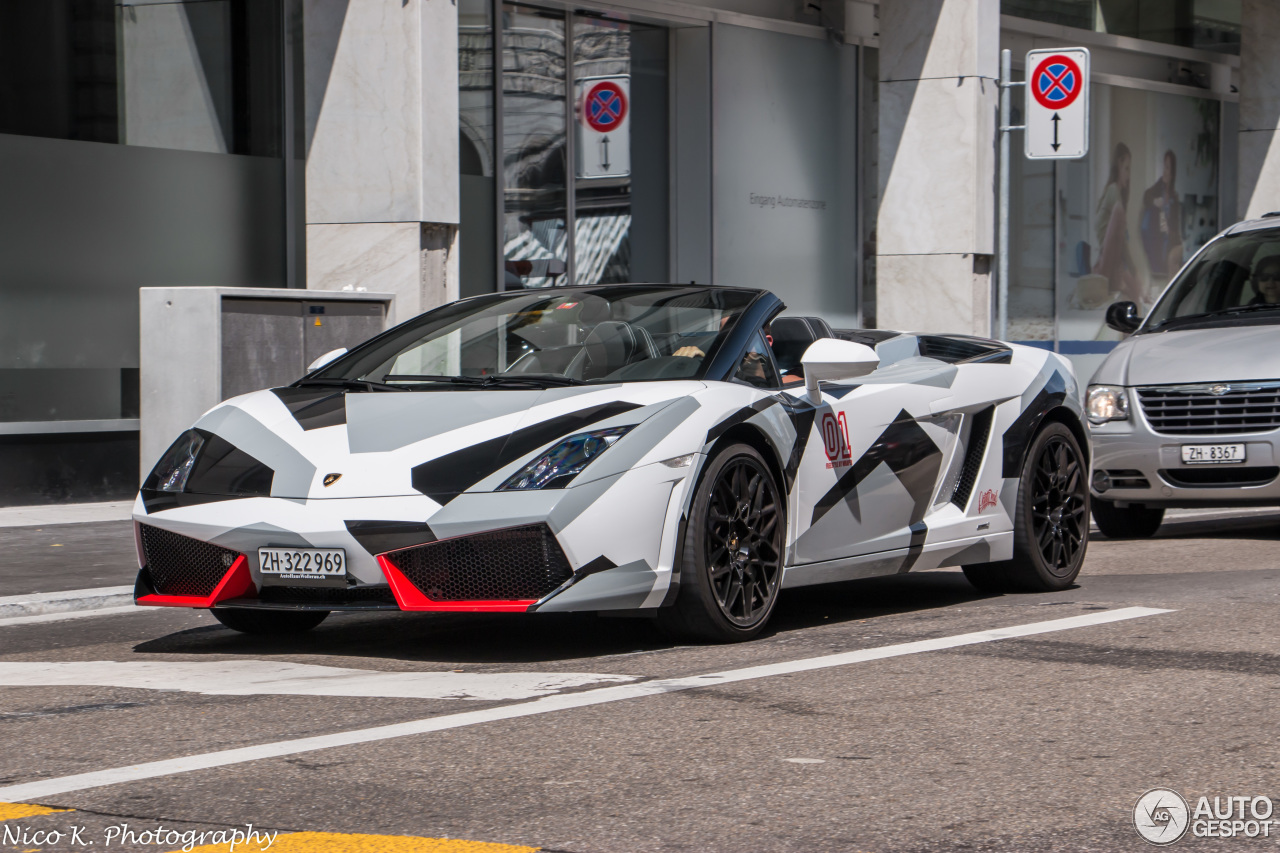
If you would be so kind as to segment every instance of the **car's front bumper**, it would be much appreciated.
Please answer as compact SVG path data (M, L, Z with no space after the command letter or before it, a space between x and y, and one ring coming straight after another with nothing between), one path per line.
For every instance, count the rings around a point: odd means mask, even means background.
M1280 504L1280 429L1264 433L1197 435L1164 435L1153 431L1138 406L1132 405L1129 420L1088 425L1093 448L1091 488L1092 496L1125 505L1136 504L1152 507L1260 506ZM1221 445L1225 444L1245 444L1245 462L1218 464L1187 464L1182 461L1182 446L1187 445Z
M140 571L134 594L139 604L190 607L246 607L297 610L582 611L650 608L660 605L669 586L688 476L697 466L675 470L658 463L559 490L461 494L443 506L424 496L314 500L251 498L221 500L148 513L141 499L135 505ZM279 581L262 574L258 559L259 547L342 549L347 554L346 583ZM527 531L521 547L543 554L560 568L559 581L533 594L505 594L501 583L491 583L502 570L492 556L511 544L492 541L513 531ZM480 597L444 595L436 588L440 573L462 563L479 583ZM195 583L154 566L157 538L174 537L177 566L199 565L202 573ZM395 557L420 548L435 548L432 565L416 567ZM473 543L490 555L477 561L464 549ZM152 537L150 562L144 536ZM506 557L506 566L527 564Z

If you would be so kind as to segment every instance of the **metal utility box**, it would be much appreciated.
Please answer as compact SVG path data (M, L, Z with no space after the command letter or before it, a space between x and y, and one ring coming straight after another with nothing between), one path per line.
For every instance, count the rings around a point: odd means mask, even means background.
M351 348L386 329L394 296L386 293L221 287L140 288L140 478L144 478L170 443L209 409L221 401L251 391L288 384L303 376L307 365L326 352L342 347Z

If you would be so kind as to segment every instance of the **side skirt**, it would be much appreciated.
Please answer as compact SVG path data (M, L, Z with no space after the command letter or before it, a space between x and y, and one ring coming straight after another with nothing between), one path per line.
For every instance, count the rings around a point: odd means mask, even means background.
M1012 531L925 545L919 552L904 548L842 559L785 567L782 585L783 589L897 574L904 570L911 556L917 557L907 570L915 572L926 571L944 567L1009 559L1012 557L1013 539Z

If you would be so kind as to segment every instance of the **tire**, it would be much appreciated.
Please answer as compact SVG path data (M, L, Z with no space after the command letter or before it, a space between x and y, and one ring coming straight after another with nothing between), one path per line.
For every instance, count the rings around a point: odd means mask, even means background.
M751 639L764 628L776 604L782 578L785 526L785 502L776 480L764 458L748 444L735 444L722 449L709 463L697 485L681 550L681 584L675 603L659 612L659 624L666 632L682 638L716 642L733 642Z
M211 611L213 616L224 626L238 632L256 635L281 635L303 633L316 627L329 615L329 611L296 611L216 608Z
M1019 490L1014 520L1014 551L1012 560L967 566L962 569L970 582L983 592L1045 592L1066 589L1073 584L1080 570L1087 549L1089 528L1089 495L1084 455L1073 433L1063 424L1050 422L1037 433L1025 455L1019 478Z
M1092 516L1098 527L1100 532L1110 539L1133 539L1148 538L1154 535L1160 526L1165 512L1163 508L1149 508L1132 506L1121 508L1111 501L1094 498L1091 506Z

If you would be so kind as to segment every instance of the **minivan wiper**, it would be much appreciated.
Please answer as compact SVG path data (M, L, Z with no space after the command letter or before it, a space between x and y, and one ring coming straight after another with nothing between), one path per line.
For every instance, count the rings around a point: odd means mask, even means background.
M304 377L293 384L297 387L316 386L322 386L342 388L348 390L379 391L407 391L404 387L387 384L370 380L343 378Z
M1164 327L1171 324L1204 320L1216 317L1223 317L1259 311L1271 310L1280 311L1280 304L1262 303L1234 307L1220 310L1167 318L1153 325L1152 330Z
M444 382L473 387L491 387L503 385L517 385L538 387L584 385L584 381L565 376L542 374L493 374L481 377L414 374L394 374L383 377L387 381L422 382Z

